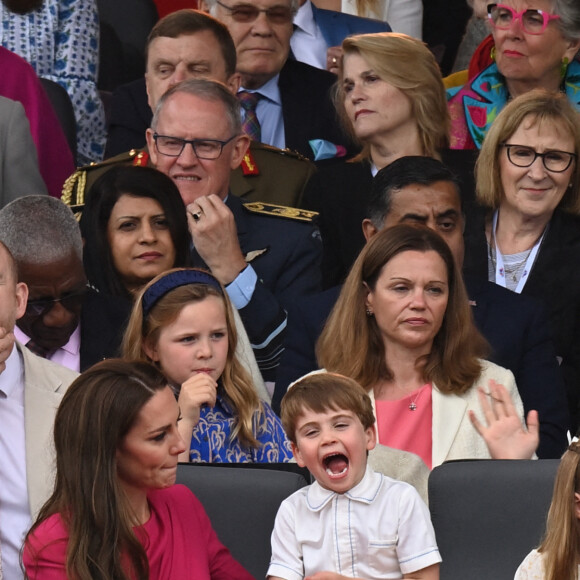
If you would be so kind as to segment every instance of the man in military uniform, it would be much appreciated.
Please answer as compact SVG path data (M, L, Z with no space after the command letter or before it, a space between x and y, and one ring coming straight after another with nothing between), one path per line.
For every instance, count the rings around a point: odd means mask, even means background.
M272 380L282 350L281 345L286 326L286 314L284 306L306 294L316 292L320 285L321 243L317 232L308 221L311 217L308 212L284 208L272 210L258 203L245 205L230 193L230 172L241 163L249 144L249 138L242 131L238 100L221 83L205 80L189 80L174 86L160 98L146 139L153 164L172 179L178 188L186 205L193 244L193 261L195 265L209 268L225 287L233 303L240 312L265 380Z
M145 132L151 123L152 112L162 94L176 83L191 78L207 78L223 82L234 94L239 88L240 78L236 71L236 50L227 28L209 15L193 10L180 10L161 19L151 31L146 51L146 78L119 87L113 97L107 152L116 156L94 165L80 168L66 183L63 193L63 202L81 209L84 204L84 197L96 179L110 167L119 163L149 164L149 155L145 147ZM314 165L298 154L253 142L239 167L232 171L230 188L232 193L246 201L259 201L294 207L299 205L305 185L315 169Z

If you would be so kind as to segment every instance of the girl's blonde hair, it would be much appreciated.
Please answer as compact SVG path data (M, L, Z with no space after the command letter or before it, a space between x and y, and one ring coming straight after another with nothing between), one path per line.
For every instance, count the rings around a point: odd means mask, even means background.
M580 493L580 441L571 444L562 457L555 480L553 496L548 515L547 521L546 534L538 550L543 554L545 580L578 580L578 564L580 557L580 523L576 514L576 508L575 493Z
M176 320L183 308L189 304L202 301L209 296L219 297L224 303L228 338L228 351L225 367L221 377L221 381L225 392L234 409L236 416L236 423L231 435L232 439L238 438L242 444L248 447L260 447L255 437L255 424L260 424L264 419L263 408L249 374L235 354L237 342L237 332L231 303L221 284L214 277L211 285L204 283L188 283L174 287L162 295L153 305L144 307L144 297L147 304L148 291L157 284L176 272L202 272L190 269L172 269L156 277L143 288L138 295L123 338L122 349L124 358L128 360L151 361L143 347L156 345L162 329ZM202 273L207 276L212 276L207 273Z
M376 33L347 37L342 43L343 55L357 54L364 58L372 69L381 79L403 92L411 103L412 111L416 121L424 156L440 158L439 151L448 146L450 125L445 90L438 65L433 55L423 42L406 35L395 33ZM353 127L345 109L344 102L346 97L343 84L344 76L343 64L341 64L335 94L335 106L344 128L356 139ZM370 158L370 149L368 145L363 144L363 150L356 159Z

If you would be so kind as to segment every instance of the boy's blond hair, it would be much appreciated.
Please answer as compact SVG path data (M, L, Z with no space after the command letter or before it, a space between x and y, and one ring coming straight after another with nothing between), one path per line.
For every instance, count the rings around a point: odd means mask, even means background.
M354 380L336 373L318 372L307 375L293 384L283 398L281 404L281 420L285 431L289 439L296 445L296 425L299 418L308 410L319 413L331 410L343 410L350 411L356 415L366 430L374 425L375 419L371 400L363 388Z

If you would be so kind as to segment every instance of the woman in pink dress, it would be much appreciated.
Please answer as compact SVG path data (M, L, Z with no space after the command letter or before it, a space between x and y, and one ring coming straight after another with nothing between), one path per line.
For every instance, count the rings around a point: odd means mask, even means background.
M70 386L57 412L54 435L57 461L57 473L54 493L43 507L24 544L23 563L29 580L111 580L115 579L148 580L190 579L201 580L249 580L253 578L232 557L218 539L201 504L188 489L175 483L178 459L185 446L177 428L180 412L173 393L162 374L150 364L109 359L96 365L84 373Z

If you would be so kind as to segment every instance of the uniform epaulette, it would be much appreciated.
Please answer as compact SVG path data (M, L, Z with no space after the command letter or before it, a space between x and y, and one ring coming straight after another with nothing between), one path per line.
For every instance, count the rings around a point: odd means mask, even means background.
M61 199L65 204L69 205L74 212L80 212L84 206L87 189L87 179L89 175L95 173L99 175L101 171L119 164L127 164L131 163L137 166L144 166L148 164L149 155L146 150L136 149L131 149L130 151L123 153L100 162L94 162L78 168L65 182L62 190ZM91 179L91 184L94 180L95 179Z
M263 143L256 143L257 148L272 152L273 153L295 159L303 161L310 161L309 159L297 151L286 148L282 149Z
M250 202L248 203L244 203L244 207L250 212L260 214L297 220L307 222L311 222L318 216L318 212L289 207L266 203L258 202Z
M244 176L260 175L260 165L256 160L255 154L262 154L262 162L264 159L263 153L280 156L299 161L310 163L308 159L299 153L289 149L280 149L263 143L253 142L248 149L241 163L241 169Z

